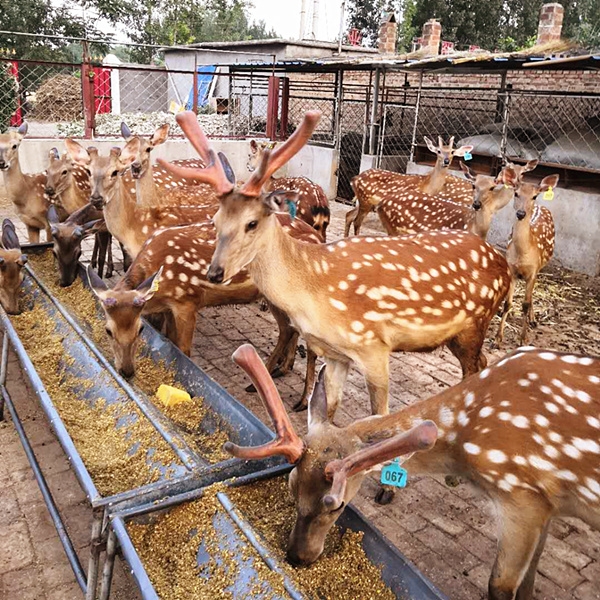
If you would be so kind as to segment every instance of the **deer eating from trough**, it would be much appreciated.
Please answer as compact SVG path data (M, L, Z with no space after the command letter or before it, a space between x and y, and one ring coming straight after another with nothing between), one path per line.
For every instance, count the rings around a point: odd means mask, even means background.
M512 306L514 291L517 279L525 280L526 289L523 304L523 320L520 338L522 344L527 342L529 327L536 327L533 305L533 292L539 271L546 265L553 255L555 239L554 221L550 210L536 203L536 197L541 193L552 192L559 180L558 174L545 177L539 184L521 183L514 191L514 205L516 216L508 246L506 255L512 275L511 282L502 313L502 317L496 341L502 343L506 319Z
M426 143L430 151L437 156L435 166L427 175L410 175L397 173L380 169L368 169L352 179L351 185L355 195L356 206L346 214L345 237L349 236L352 224L355 236L359 234L363 222L367 214L378 206L384 198L400 194L412 194L415 200L425 203L435 196L454 201L468 206L472 204L473 189L470 183L458 177L448 175L448 171L454 157L461 157L468 153L472 150L472 146L462 146L454 150L454 136L447 146L439 136L437 147L430 139L425 137Z
M19 303L19 297L21 286L23 279L23 273L22 269L27 262L27 256L22 253L18 237L13 223L8 219L4 219L2 226L2 234L1 238L2 246L0 250L0 303L4 309L8 314L15 315L20 314Z
M377 212L381 222L389 235L411 234L425 231L448 228L469 231L485 240L495 214L507 205L513 197L514 191L512 186L516 185L517 177L515 171L507 166L496 178L474 173L465 164L460 163L467 180L473 184L472 206L466 206L460 203L438 197L425 199L410 190L387 196L377 205Z
M327 197L321 187L305 177L275 177L271 175L264 187L264 191L273 191L277 190L294 192L298 194L296 209L298 217L319 232L324 241L326 241L326 231L330 221L330 211ZM261 163L263 152L274 150L276 142L258 142L250 140L250 151L247 167L250 172L254 172Z
M204 171L171 167L178 173L212 183L220 198L220 208L213 220L217 233L217 243L207 278L214 283L226 282L243 269L247 269L258 288L268 301L289 316L293 325L316 353L324 357L328 366L327 379L330 416L334 416L350 366L353 362L365 376L373 414L386 414L388 410L389 354L396 351L429 351L446 344L459 361L465 376L485 367L487 361L481 351L486 329L508 289L510 275L505 258L491 246L470 233L444 230L403 237L357 237L327 244L306 244L285 234L262 192L263 184L307 142L319 119L321 113L309 112L293 135L272 153L264 153L261 165L241 188L235 189L214 160ZM176 119L194 147L200 150L206 138L197 134L199 127L193 114L180 113Z
M302 439L293 428L277 389L253 347L245 344L232 357L252 378L277 430L277 439L260 447L240 447L229 442L223 447L236 457L255 460L281 454L295 467L289 477L289 487L296 504L296 521L288 541L287 558L294 565L312 564L322 553L327 533L358 491L366 473L399 456L409 474L451 474L469 479L494 502L498 515L498 548L488 585L490 600L532 600L535 576L551 520L558 516L577 517L600 531L600 359L526 347L509 354L495 364L436 395L390 415L362 418L345 427L337 427L328 420L328 404L322 370L309 403L308 434Z

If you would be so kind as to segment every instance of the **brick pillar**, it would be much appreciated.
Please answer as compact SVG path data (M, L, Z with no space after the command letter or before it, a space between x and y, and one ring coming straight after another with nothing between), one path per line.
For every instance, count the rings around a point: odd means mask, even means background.
M423 26L422 35L421 50L426 51L427 55L438 55L439 53L441 37L441 24L435 19L429 19Z
M564 9L562 5L558 3L549 3L542 6L540 14L540 18L538 27L537 44L544 44L560 40L564 14Z
M397 25L394 13L386 13L383 18L380 25L378 44L379 53L386 54L395 54L396 50L397 34Z

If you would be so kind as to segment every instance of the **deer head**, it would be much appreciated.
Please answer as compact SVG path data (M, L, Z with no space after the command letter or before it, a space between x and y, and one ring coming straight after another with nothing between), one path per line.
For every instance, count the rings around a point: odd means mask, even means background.
M108 156L100 156L97 148L93 147L85 148L74 140L67 138L65 144L70 157L75 164L85 169L90 179L91 194L90 199L95 208L100 209L112 198L116 187L119 183L118 176L134 162L138 155L140 142L139 138L135 137L130 140L122 150L116 147L112 148Z
M250 140L250 151L248 155L247 166L249 172L253 173L261 163L263 152L267 151L271 151L276 147L276 142L268 141L262 141Z
M382 441L377 441L364 432L365 428L351 425L341 429L328 420L323 366L309 403L308 422L308 433L303 441L295 432L276 388L264 365L252 345L243 345L234 353L233 360L247 372L260 395L273 421L277 434L276 440L259 447L240 447L229 442L223 447L233 455L245 459L257 459L280 454L295 466L289 477L289 486L296 503L297 517L288 542L287 558L294 565L308 565L315 561L322 553L327 533L358 491L366 473L375 467L396 457L430 449L436 443L437 429L433 422L425 421L410 430Z
M514 187L517 183L518 178L515 170L510 167L505 167L497 177L493 177L480 174L477 174L464 163L462 161L460 164L466 178L473 184L474 194L472 208L477 211L484 209L493 213L497 212L506 206L514 196Z
M115 359L115 365L118 371L126 378L131 378L135 372L135 357L140 334L143 329L143 324L141 320L142 312L146 303L151 300L158 288L162 273L162 268L144 281L133 290L109 290L105 282L88 266L87 272L90 285L94 293L99 300L106 316L106 332L110 339Z
M95 233L103 221L98 218L98 212L92 204L88 204L68 217L63 223L60 222L56 208L52 205L48 208L47 216L51 232L53 244L53 251L59 271L59 283L61 287L69 287L75 280L78 273L79 259L81 255L81 242L86 237Z
M528 162L523 165L515 164L511 162L504 155L503 157L505 168L510 168L515 172L517 179L517 183L522 182L524 177L525 173L529 172L535 169L539 163L538 159L529 160Z
M7 313L13 315L20 314L19 303L19 293L23 277L22 267L27 263L27 256L21 253L20 244L13 223L8 219L4 219L2 226L2 236L1 240L3 249L0 249L0 302Z
M471 145L462 146L454 150L454 136L451 137L447 146L439 135L437 147L428 137L423 137L429 150L437 156L436 165L448 169L454 156L461 157L472 151L473 146Z
M525 183L521 182L515 190L514 195L514 206L516 213L517 220L522 220L527 218L528 222L532 218L536 197L541 193L547 191L552 188L556 187L559 180L559 175L556 174L545 177L539 184Z
M25 121L17 130L10 130L6 133L0 135L0 170L5 171L9 169L14 161L18 159L18 152L21 141L27 132L28 126Z
M53 148L48 152L49 164L46 173L45 193L52 199L64 193L72 184L74 165L67 152L61 157L57 148Z
M137 136L140 141L137 156L131 164L131 172L133 179L140 179L147 170L151 162L151 152L157 146L165 142L169 133L169 124L163 124L155 130L155 132L148 138ZM129 142L133 137L129 128L124 121L121 124L121 132L124 139Z

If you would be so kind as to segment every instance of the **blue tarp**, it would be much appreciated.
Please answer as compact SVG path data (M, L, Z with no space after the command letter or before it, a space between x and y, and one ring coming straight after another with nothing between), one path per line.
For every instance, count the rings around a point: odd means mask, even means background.
M198 107L202 107L207 106L210 87L217 67L214 65L203 65L197 67L198 74L197 78L198 94ZM186 105L186 110L193 110L193 85L191 86Z

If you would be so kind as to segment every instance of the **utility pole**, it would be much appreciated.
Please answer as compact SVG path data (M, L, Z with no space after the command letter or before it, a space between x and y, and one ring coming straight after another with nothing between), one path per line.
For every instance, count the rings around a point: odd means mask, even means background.
M306 6L307 0L302 0L301 6L300 19L300 27L299 38L300 40L304 39L305 34L306 22Z
M312 35L313 39L317 39L318 24L319 18L319 0L314 0L313 3L312 26Z
M345 21L345 10L346 0L342 0L340 14L340 25L339 29L338 50L338 54L342 53L343 36Z

